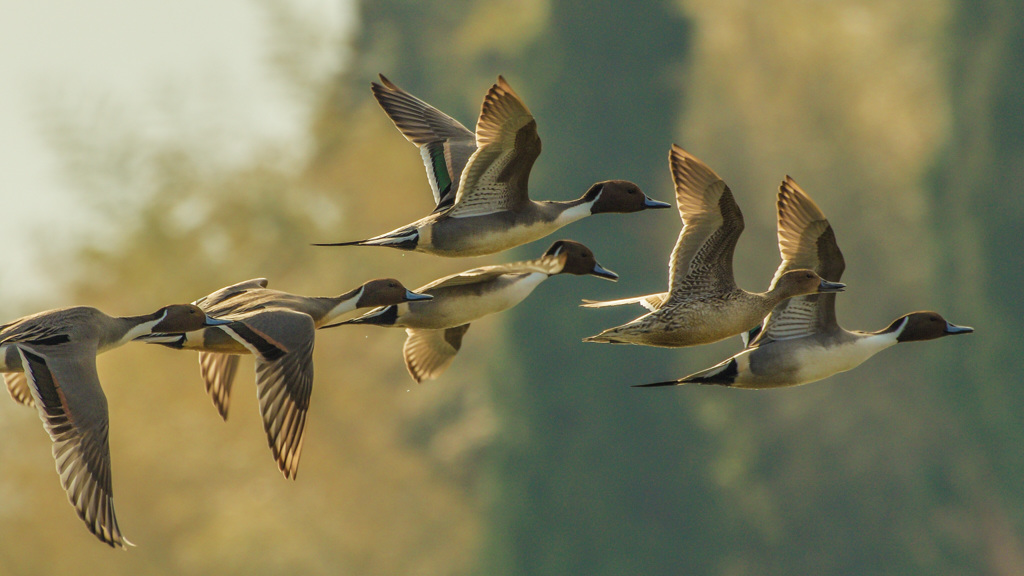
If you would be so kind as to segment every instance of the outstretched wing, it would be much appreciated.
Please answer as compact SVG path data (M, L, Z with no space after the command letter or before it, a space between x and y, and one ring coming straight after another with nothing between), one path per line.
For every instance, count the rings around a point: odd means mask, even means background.
M72 505L93 534L112 547L125 547L132 544L121 534L113 507L110 458L108 442L108 416L106 399L101 388L95 364L95 349L70 353L66 350L54 350L45 356L27 347L19 347L22 363L31 386L41 419L53 443L53 453L62 484Z
M415 381L419 383L425 380L437 378L450 366L461 346L462 339L471 324L467 324L446 329L406 329L407 339L403 347L403 354L408 371Z
M200 351L199 356L200 371L205 384L206 390L222 418L226 421L228 414L232 384L236 374L239 362L239 356L235 354L219 353Z
M735 289L732 261L736 243L744 228L743 216L729 188L719 176L705 164L674 144L669 154L670 166L675 184L677 205L684 225L671 256L669 270L669 287L672 298L683 298L698 294L709 294L729 292Z
M309 315L285 309L265 310L225 327L238 335L243 343L256 357L256 385L261 414L269 445L281 471L288 479L296 476L303 441L304 427L313 381L313 354L315 326Z
M521 100L503 78L499 76L497 83L492 86L485 97L476 129L476 143L478 148L470 158L462 174L454 206L447 214L452 217L478 216L516 208L528 202L528 181L531 169L541 151L541 142L537 132L536 121Z
M845 268L845 261L836 241L834 232L823 212L792 178L787 176L780 186L777 203L779 247L782 261L771 284L772 288L785 272L797 269L812 269L826 281L839 282ZM839 330L835 312L835 294L827 293L800 296L784 300L774 308L765 321L765 328L750 345L755 346L767 341L797 338L817 333Z
M431 105L401 89L381 74L379 83L371 83L371 89L378 103L402 134L419 148L436 204L435 211L445 209L453 205L459 186L460 176L470 157L477 150L476 135L456 120Z

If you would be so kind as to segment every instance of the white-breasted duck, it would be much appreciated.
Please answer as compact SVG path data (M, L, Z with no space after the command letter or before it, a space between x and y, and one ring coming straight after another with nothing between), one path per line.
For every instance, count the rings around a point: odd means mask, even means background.
M606 213L630 213L652 208L666 208L672 205L648 198L636 184L621 179L595 183L581 198L571 201L532 201L528 193L528 182L531 169L541 150L536 121L519 97L501 76L485 96L475 134L454 119L381 77L381 84L372 84L374 96L405 137L420 148L436 205L433 213L411 224L372 238L351 242L315 244L319 246L384 246L451 257L477 256L499 252L546 236L568 224L593 214Z
M554 243L539 259L478 268L441 278L416 290L434 297L431 301L412 302L378 308L359 317L336 324L365 324L406 328L408 337L402 350L408 371L416 382L436 378L453 362L471 322L481 317L511 308L526 298L544 280L557 274L591 275L615 281L619 276L600 265L587 247L575 241L561 240Z
M127 317L111 317L92 307L72 307L47 311L21 318L0 326L0 368L13 398L20 403L35 407L52 441L57 471L70 502L91 532L102 541L113 547L124 548L132 544L121 533L114 510L108 433L109 423L107 403L96 368L96 355L152 332L183 332L218 323L194 305L170 305L148 315Z

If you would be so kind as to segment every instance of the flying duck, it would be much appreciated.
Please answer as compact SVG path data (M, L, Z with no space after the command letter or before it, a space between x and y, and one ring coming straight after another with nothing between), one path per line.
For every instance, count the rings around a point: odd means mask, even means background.
M372 88L377 101L407 139L419 147L436 204L434 211L420 220L387 233L365 240L315 245L322 246L384 246L451 257L477 256L499 252L547 236L565 225L597 213L630 213L652 208L668 208L670 204L649 199L634 182L612 180L595 183L580 199L564 202L531 200L527 191L530 171L541 150L536 121L519 97L502 77L489 90L483 103L475 134L454 119L397 86L381 75L381 84L373 83Z
M544 280L557 274L591 275L614 281L619 277L600 265L587 247L575 241L561 240L554 243L539 259L478 268L442 278L417 289L420 293L432 295L433 300L404 303L377 308L359 317L336 324L369 324L387 327L404 327L408 336L403 349L406 366L415 382L437 378L453 361L471 321L515 306L527 297Z
M92 307L72 307L47 311L21 318L0 326L0 368L13 398L20 403L35 407L52 441L57 470L70 502L91 532L98 538L112 547L125 548L132 544L122 535L114 512L108 434L108 414L106 398L101 387L95 360L98 354L122 345L138 337L155 331L169 333L184 332L219 323L194 305L170 305L148 315L125 317L111 317Z

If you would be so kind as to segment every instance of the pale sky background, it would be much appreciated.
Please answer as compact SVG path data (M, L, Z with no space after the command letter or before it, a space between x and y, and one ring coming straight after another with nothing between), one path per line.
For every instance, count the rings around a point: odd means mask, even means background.
M0 309L21 315L20 301L60 306L61 287L46 278L45 269L61 263L44 260L39 249L42 242L80 242L90 225L80 217L83 201L61 172L60 167L41 130L47 103L58 103L62 110L113 108L140 124L142 130L178 130L217 134L224 143L224 159L240 158L263 142L297 140L304 128L304 107L267 65L268 14L256 0L42 0L38 1L0 0L0 204L3 215L0 231L4 257L0 272ZM349 0L282 0L315 18L339 36L353 20ZM174 109L168 121L167 103Z

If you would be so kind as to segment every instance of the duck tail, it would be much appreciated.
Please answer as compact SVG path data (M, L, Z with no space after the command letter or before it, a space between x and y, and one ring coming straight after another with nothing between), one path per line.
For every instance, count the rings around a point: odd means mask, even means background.
M738 363L735 358L731 358L712 367L687 376L678 380L678 384L686 384L691 383L705 385L713 385L730 386L735 383L738 373Z
M631 344L628 340L617 336L619 327L614 327L605 330L598 334L583 338L583 342L601 343L620 344Z
M402 250L415 250L419 241L419 231L414 228L405 228L382 235L368 239L347 242L333 243L314 243L313 246L382 246L396 248Z
M736 358L731 358L727 360L707 369L676 380L663 382L635 385L632 387L652 387L671 386L689 384L714 385L731 386L735 381L738 374L738 364Z
M662 387L682 385L682 382L678 380L672 380L674 381L669 381L653 383L633 385L630 387Z

